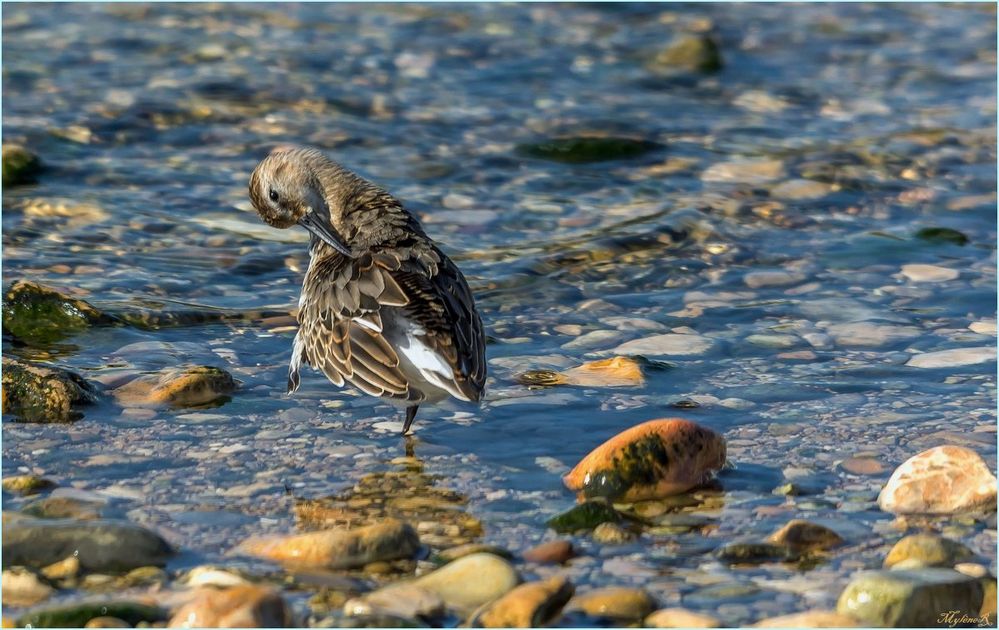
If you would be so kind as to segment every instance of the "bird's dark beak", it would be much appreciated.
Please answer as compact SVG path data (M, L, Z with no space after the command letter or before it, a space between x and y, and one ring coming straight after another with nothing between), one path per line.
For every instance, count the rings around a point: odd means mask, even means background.
M336 231L325 217L313 210L305 214L297 223L334 249L347 257L353 257L351 250L344 242L342 238Z

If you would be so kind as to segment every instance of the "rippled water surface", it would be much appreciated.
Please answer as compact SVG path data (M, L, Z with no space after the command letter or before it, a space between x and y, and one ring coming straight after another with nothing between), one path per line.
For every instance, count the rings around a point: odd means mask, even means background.
M910 5L275 5L6 4L3 13L3 135L34 150L48 167L35 185L5 189L3 197L3 286L21 278L63 288L110 312L174 313L185 326L95 328L43 349L4 339L4 355L56 363L110 386L126 376L190 364L224 367L241 382L229 401L209 409L136 410L107 398L72 425L3 425L3 474L31 471L55 479L67 495L107 499L128 519L153 527L183 551L168 570L212 562L257 566L225 554L247 535L291 531L294 499L328 497L406 453L396 409L307 373L298 395L283 395L293 329L289 324L307 259L305 233L275 231L259 222L245 196L249 172L274 144L313 144L403 199L468 276L490 339L488 395L481 408L452 403L421 410L413 453L443 485L470 497L465 509L483 522L484 540L518 552L552 535L543 523L575 501L559 477L602 440L645 419L682 415L724 434L733 466L719 479L723 500L705 511L711 530L643 538L619 547L576 538L583 555L567 569L576 586L644 584L663 604L710 611L731 625L794 610L831 606L853 570L878 566L898 533L874 500L894 467L918 451L947 442L970 446L995 467L995 361L926 370L905 364L921 352L995 346L996 262L996 39L994 6ZM565 369L607 355L624 342L673 331L709 339L690 355L645 355L644 387L527 389L515 377L529 369ZM796 515L827 524L849 540L846 548L810 570L777 564L728 568L705 554L727 541L765 535ZM576 164L527 156L520 145L569 136L615 136L657 143L652 150L632 158ZM725 66L717 73L673 72L652 60L674 37L707 32L717 39ZM934 524L987 558L995 558L995 519ZM789 480L814 484L817 495L787 498L771 492ZM921 229L942 227L963 233L966 244L917 237ZM882 472L855 475L841 463L859 455L877 461ZM955 270L940 282L902 268L915 263ZM756 585L729 596L705 588L716 582ZM37 209L46 203L67 205L69 217ZM308 592L291 597L304 614ZM24 501L5 495L8 510Z

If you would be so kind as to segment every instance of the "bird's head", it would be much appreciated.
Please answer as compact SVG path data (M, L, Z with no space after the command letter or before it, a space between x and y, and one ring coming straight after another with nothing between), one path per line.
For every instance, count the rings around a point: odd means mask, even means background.
M276 228L286 229L296 225L302 226L335 250L349 257L353 254L335 228L331 212L317 174L317 168L333 164L317 150L282 146L274 149L253 171L249 184L249 195L253 206L263 221Z

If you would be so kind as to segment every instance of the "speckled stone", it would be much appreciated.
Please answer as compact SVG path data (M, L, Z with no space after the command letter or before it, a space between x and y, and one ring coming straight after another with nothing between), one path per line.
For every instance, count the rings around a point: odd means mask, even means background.
M996 510L997 481L995 476L977 453L965 447L950 445L944 445L927 450L912 457L897 468L880 493L878 503L882 510L898 514L949 514L978 509Z

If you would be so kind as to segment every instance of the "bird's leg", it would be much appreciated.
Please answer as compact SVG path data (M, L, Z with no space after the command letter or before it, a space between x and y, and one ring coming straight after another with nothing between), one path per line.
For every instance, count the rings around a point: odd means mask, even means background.
M412 424L416 416L419 406L420 405L414 405L406 408L406 414L404 426L402 434L405 435L409 432L411 424Z

